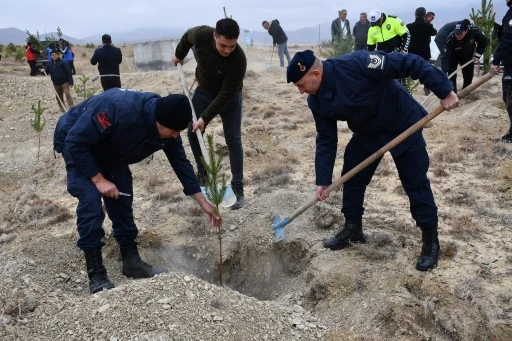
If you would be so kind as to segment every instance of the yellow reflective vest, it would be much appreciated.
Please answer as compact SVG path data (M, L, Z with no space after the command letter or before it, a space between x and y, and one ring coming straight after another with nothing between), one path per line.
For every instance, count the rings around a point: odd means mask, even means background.
M372 51L376 49L385 52L392 52L398 50L407 51L410 40L410 35L408 30L404 23L398 18L394 16L385 16L383 23L379 26L371 26L368 31L368 36L367 40L368 50Z

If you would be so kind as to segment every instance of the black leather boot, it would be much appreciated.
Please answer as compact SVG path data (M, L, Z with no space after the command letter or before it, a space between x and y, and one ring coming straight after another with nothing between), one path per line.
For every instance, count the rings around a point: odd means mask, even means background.
M108 279L107 272L103 264L101 248L97 248L84 251L86 261L87 271L89 279L89 288L91 294L104 290L108 290L115 287L113 283Z
M506 143L512 143L512 127L505 135L501 137L501 140Z
M163 268L153 267L143 261L140 257L136 244L135 244L131 246L126 246L120 247L121 254L122 258L123 267L122 271L123 275L127 277L136 279L143 278L149 278L161 273L168 271Z
M421 227L422 233L422 249L421 254L417 261L416 266L417 271L427 271L434 268L438 266L438 259L440 251L440 246L439 244L437 227Z
M235 203L231 207L232 210L241 208L245 205L244 192L243 185L232 185L232 187L233 191L236 196L237 199Z
M323 244L325 248L328 248L332 250L338 250L347 247L352 243L366 243L362 230L362 221L354 221L346 220L344 228L340 232L330 239L324 240Z

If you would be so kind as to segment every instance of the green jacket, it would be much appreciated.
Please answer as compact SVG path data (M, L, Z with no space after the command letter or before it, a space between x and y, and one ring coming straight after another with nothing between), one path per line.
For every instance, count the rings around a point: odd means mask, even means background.
M223 111L236 92L241 91L243 86L243 80L247 66L247 59L241 47L237 44L235 49L228 57L222 57L217 50L215 46L215 41L213 37L214 28L207 26L197 26L186 31L176 48L175 55L177 58L183 60L186 56L191 48L194 47L194 53L197 63L195 76L199 85L212 94L216 96L206 109L200 116L206 122L211 121L215 116Z

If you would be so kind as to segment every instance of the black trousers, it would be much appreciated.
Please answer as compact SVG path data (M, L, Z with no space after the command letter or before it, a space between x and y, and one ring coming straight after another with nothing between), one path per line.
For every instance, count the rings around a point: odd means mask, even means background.
M100 77L101 79L101 84L104 91L105 91L111 88L120 88L121 86L120 76L109 76L105 77Z
M36 61L34 60L32 61L28 61L28 63L30 67L30 76L36 76L37 74Z
M462 69L463 81L463 85L462 89L463 89L470 85L472 82L474 74L474 63L471 63ZM463 65L471 59L461 59L459 60L454 60L450 61L449 70L448 74L450 74L456 70L459 65ZM457 94L457 89L456 85L457 73L449 79L453 85L453 91Z
M510 122L510 131L512 131L512 70L506 67L505 66L504 73L502 79L502 92L503 98L509 118Z

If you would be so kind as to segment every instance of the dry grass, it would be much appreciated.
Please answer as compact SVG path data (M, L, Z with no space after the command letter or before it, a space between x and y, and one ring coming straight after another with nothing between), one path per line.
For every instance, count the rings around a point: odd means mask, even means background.
M442 259L453 259L456 255L458 250L458 246L452 241L448 241L450 242L444 243L441 247L441 255L440 255Z
M440 167L436 167L433 171L434 176L437 177L448 177L449 175L449 173L443 168L439 166Z
M355 249L368 260L373 261L377 261L386 260L394 258L397 252L397 248L393 244L393 238L390 234L383 232L378 232L367 237L367 244L354 244Z
M164 185L166 181L166 177L161 176L161 174L153 173L151 175L150 173L144 183L144 187L148 190L152 190L156 188L157 187Z
M449 163L456 163L460 162L465 158L461 152L459 147L455 143L451 143L445 145L438 150L434 152L432 158L435 163L440 163L444 162Z
M479 233L474 222L472 217L468 215L457 215L451 219L450 218L450 223L452 227L451 231L451 235L455 236L462 240L468 240L472 238Z
M277 161L275 161L262 166L262 170L254 172L252 176L252 181L269 181L276 177L280 177L284 175L288 175L294 171L293 167L289 163Z

